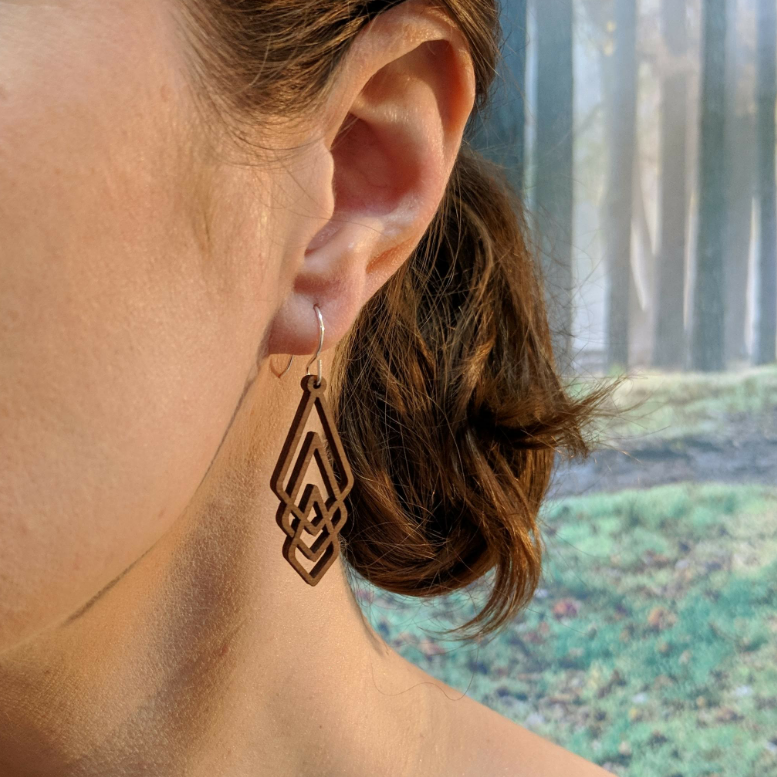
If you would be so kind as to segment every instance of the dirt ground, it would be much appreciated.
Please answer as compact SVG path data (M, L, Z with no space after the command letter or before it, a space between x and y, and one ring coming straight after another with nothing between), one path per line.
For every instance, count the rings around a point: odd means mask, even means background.
M755 417L751 414L734 414L721 416L715 432L685 436L679 439L667 439L661 436L610 440L606 447L594 453L585 461L559 461L550 494L554 498L573 496L599 491L614 491L683 482L715 482L741 484L777 485L777 408Z

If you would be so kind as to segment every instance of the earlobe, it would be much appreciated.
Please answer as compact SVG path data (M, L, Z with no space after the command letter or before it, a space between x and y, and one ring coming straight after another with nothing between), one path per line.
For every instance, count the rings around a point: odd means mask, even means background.
M464 129L474 101L475 85L471 62L459 32L445 19L416 2L406 2L374 19L354 43L336 79L331 102L337 108L326 118L338 121L335 131L324 129L333 165L322 166L332 170L333 214L309 244L290 293L273 324L270 353L310 353L315 339L309 310L317 302L327 319L326 348L336 344L348 331L363 305L396 271L417 246L438 208L459 150Z

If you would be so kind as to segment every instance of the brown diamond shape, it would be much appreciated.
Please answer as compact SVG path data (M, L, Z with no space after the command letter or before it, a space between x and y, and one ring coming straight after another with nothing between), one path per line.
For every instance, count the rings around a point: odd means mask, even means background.
M305 375L301 382L303 394L271 479L271 488L281 501L276 520L287 536L283 549L284 557L306 582L314 586L335 560L338 550L337 535L348 516L344 502L354 483L353 475L323 392L326 386L325 378L316 386L316 375ZM337 468L343 482L339 483L321 438L317 432L309 431L297 456L296 453L300 438L310 414L314 408L318 413ZM313 457L318 465L328 494L326 499L316 485L308 483L298 506L297 495ZM298 550L306 559L317 562L311 570L304 569L297 554ZM296 460L287 488L282 484L296 454ZM311 546L303 542L303 533L317 536ZM309 516L313 510L315 517L310 521Z

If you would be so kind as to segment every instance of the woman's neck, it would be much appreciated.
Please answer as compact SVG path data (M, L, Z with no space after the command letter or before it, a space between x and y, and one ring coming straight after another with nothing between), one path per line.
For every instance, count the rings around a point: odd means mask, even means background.
M193 501L171 530L118 580L63 624L0 656L0 776L104 777L141 774L188 776L294 775L435 774L433 750L423 740L444 735L445 723L438 713L440 689L418 681L418 672L387 647L364 620L350 592L341 562L337 561L315 587L307 586L281 555L283 536L274 520L278 502L267 485L298 399L273 392L263 369L248 394L264 393L241 409L241 414L277 419L278 427L267 429L264 446L252 421L233 429Z

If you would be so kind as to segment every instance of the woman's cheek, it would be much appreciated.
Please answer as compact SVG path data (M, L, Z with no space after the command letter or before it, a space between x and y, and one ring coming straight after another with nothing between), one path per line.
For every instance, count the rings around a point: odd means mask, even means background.
M230 420L254 356L257 328L243 297L230 299L230 283L213 292L213 268L203 272L202 248L190 202L191 164L180 73L169 31L148 16L150 3L93 3L92 13L76 13L74 5L0 5L0 650L61 619L88 600L151 546L183 511L204 476Z

